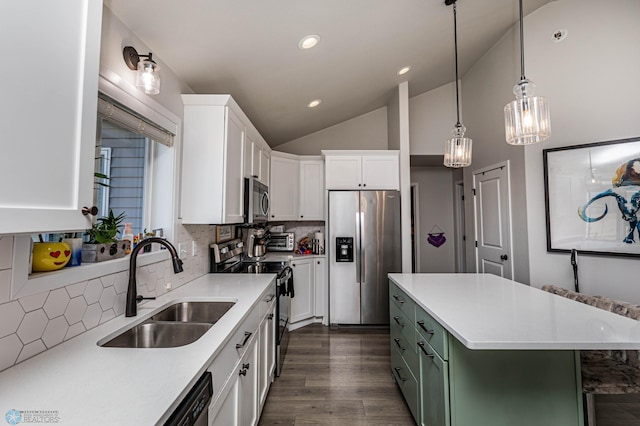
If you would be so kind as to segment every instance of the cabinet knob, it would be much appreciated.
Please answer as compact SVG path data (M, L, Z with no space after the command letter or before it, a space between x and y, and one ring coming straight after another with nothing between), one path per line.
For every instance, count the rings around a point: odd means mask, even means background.
M246 376L247 372L247 370L240 370L239 373L239 375L244 376Z
M87 207L86 206L82 208L82 214L86 216L87 215L89 215L94 216L98 214L98 208L97 206Z
M275 215L271 215L272 218L275 218Z
M243 369L247 369L247 371L250 367L250 363L243 363L242 367Z
M363 184L363 187L366 187L366 184Z
M303 218L305 216L301 215L300 214L300 218Z
M317 261L318 266L321 262L319 261Z
M363 186L361 185L363 184L358 184L359 187Z

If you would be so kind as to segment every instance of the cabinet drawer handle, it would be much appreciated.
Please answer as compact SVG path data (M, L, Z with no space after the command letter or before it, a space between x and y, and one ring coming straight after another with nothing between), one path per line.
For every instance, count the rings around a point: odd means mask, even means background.
M395 370L397 374L399 379L404 382L407 380L407 379L400 374L401 368L399 367L395 367L394 370Z
M422 351L426 356L430 358L434 358L434 354L430 354L425 348L425 343L423 342L418 342L418 345Z
M252 334L251 332L245 332L243 342L240 344L236 344L236 349L239 349L244 347L250 338Z
M273 299L274 301L275 296L276 295L272 294L264 301L268 303L272 301Z
M403 350L407 349L400 344L400 340L399 338L395 338L393 339L398 347L401 351L405 351Z
M402 304L406 302L405 301L401 299L400 299L399 295L395 294L394 296L393 294L393 298L397 301Z
M394 316L393 318L394 320L399 326L404 327L405 325L404 323L400 321L400 317L398 316Z
M246 376L247 372L248 371L244 369L239 371L239 375L244 376Z
M434 330L429 330L424 326L425 322L423 321L418 321L417 323L427 334L432 335L434 334Z

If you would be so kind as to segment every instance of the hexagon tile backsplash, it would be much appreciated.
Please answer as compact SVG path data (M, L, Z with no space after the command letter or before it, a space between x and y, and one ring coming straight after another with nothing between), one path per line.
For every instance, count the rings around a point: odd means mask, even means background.
M116 317L124 314L125 302L128 279L128 271L123 271L57 289L20 298L0 304L0 371L10 367ZM213 237L210 226L183 226L180 230L179 241L196 241L199 256L184 258L184 273L174 275L170 260L141 267L137 269L138 294L146 296L159 296L167 292L164 285L168 281L176 288L201 276L208 272L208 247Z

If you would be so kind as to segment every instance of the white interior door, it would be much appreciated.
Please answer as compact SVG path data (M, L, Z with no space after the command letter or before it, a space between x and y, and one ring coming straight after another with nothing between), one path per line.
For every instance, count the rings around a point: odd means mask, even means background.
M473 177L474 207L476 255L476 270L481 273L489 273L509 279L513 279L513 265L511 249L511 225L509 175L509 162L490 167L474 172Z

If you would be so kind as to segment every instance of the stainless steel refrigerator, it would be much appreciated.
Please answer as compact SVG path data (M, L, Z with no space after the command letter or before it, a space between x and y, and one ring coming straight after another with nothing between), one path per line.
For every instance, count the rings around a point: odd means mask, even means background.
M380 325L389 323L388 272L401 272L400 192L396 191L329 191L329 230L328 253L330 257L329 268L329 323L334 324L347 324Z

